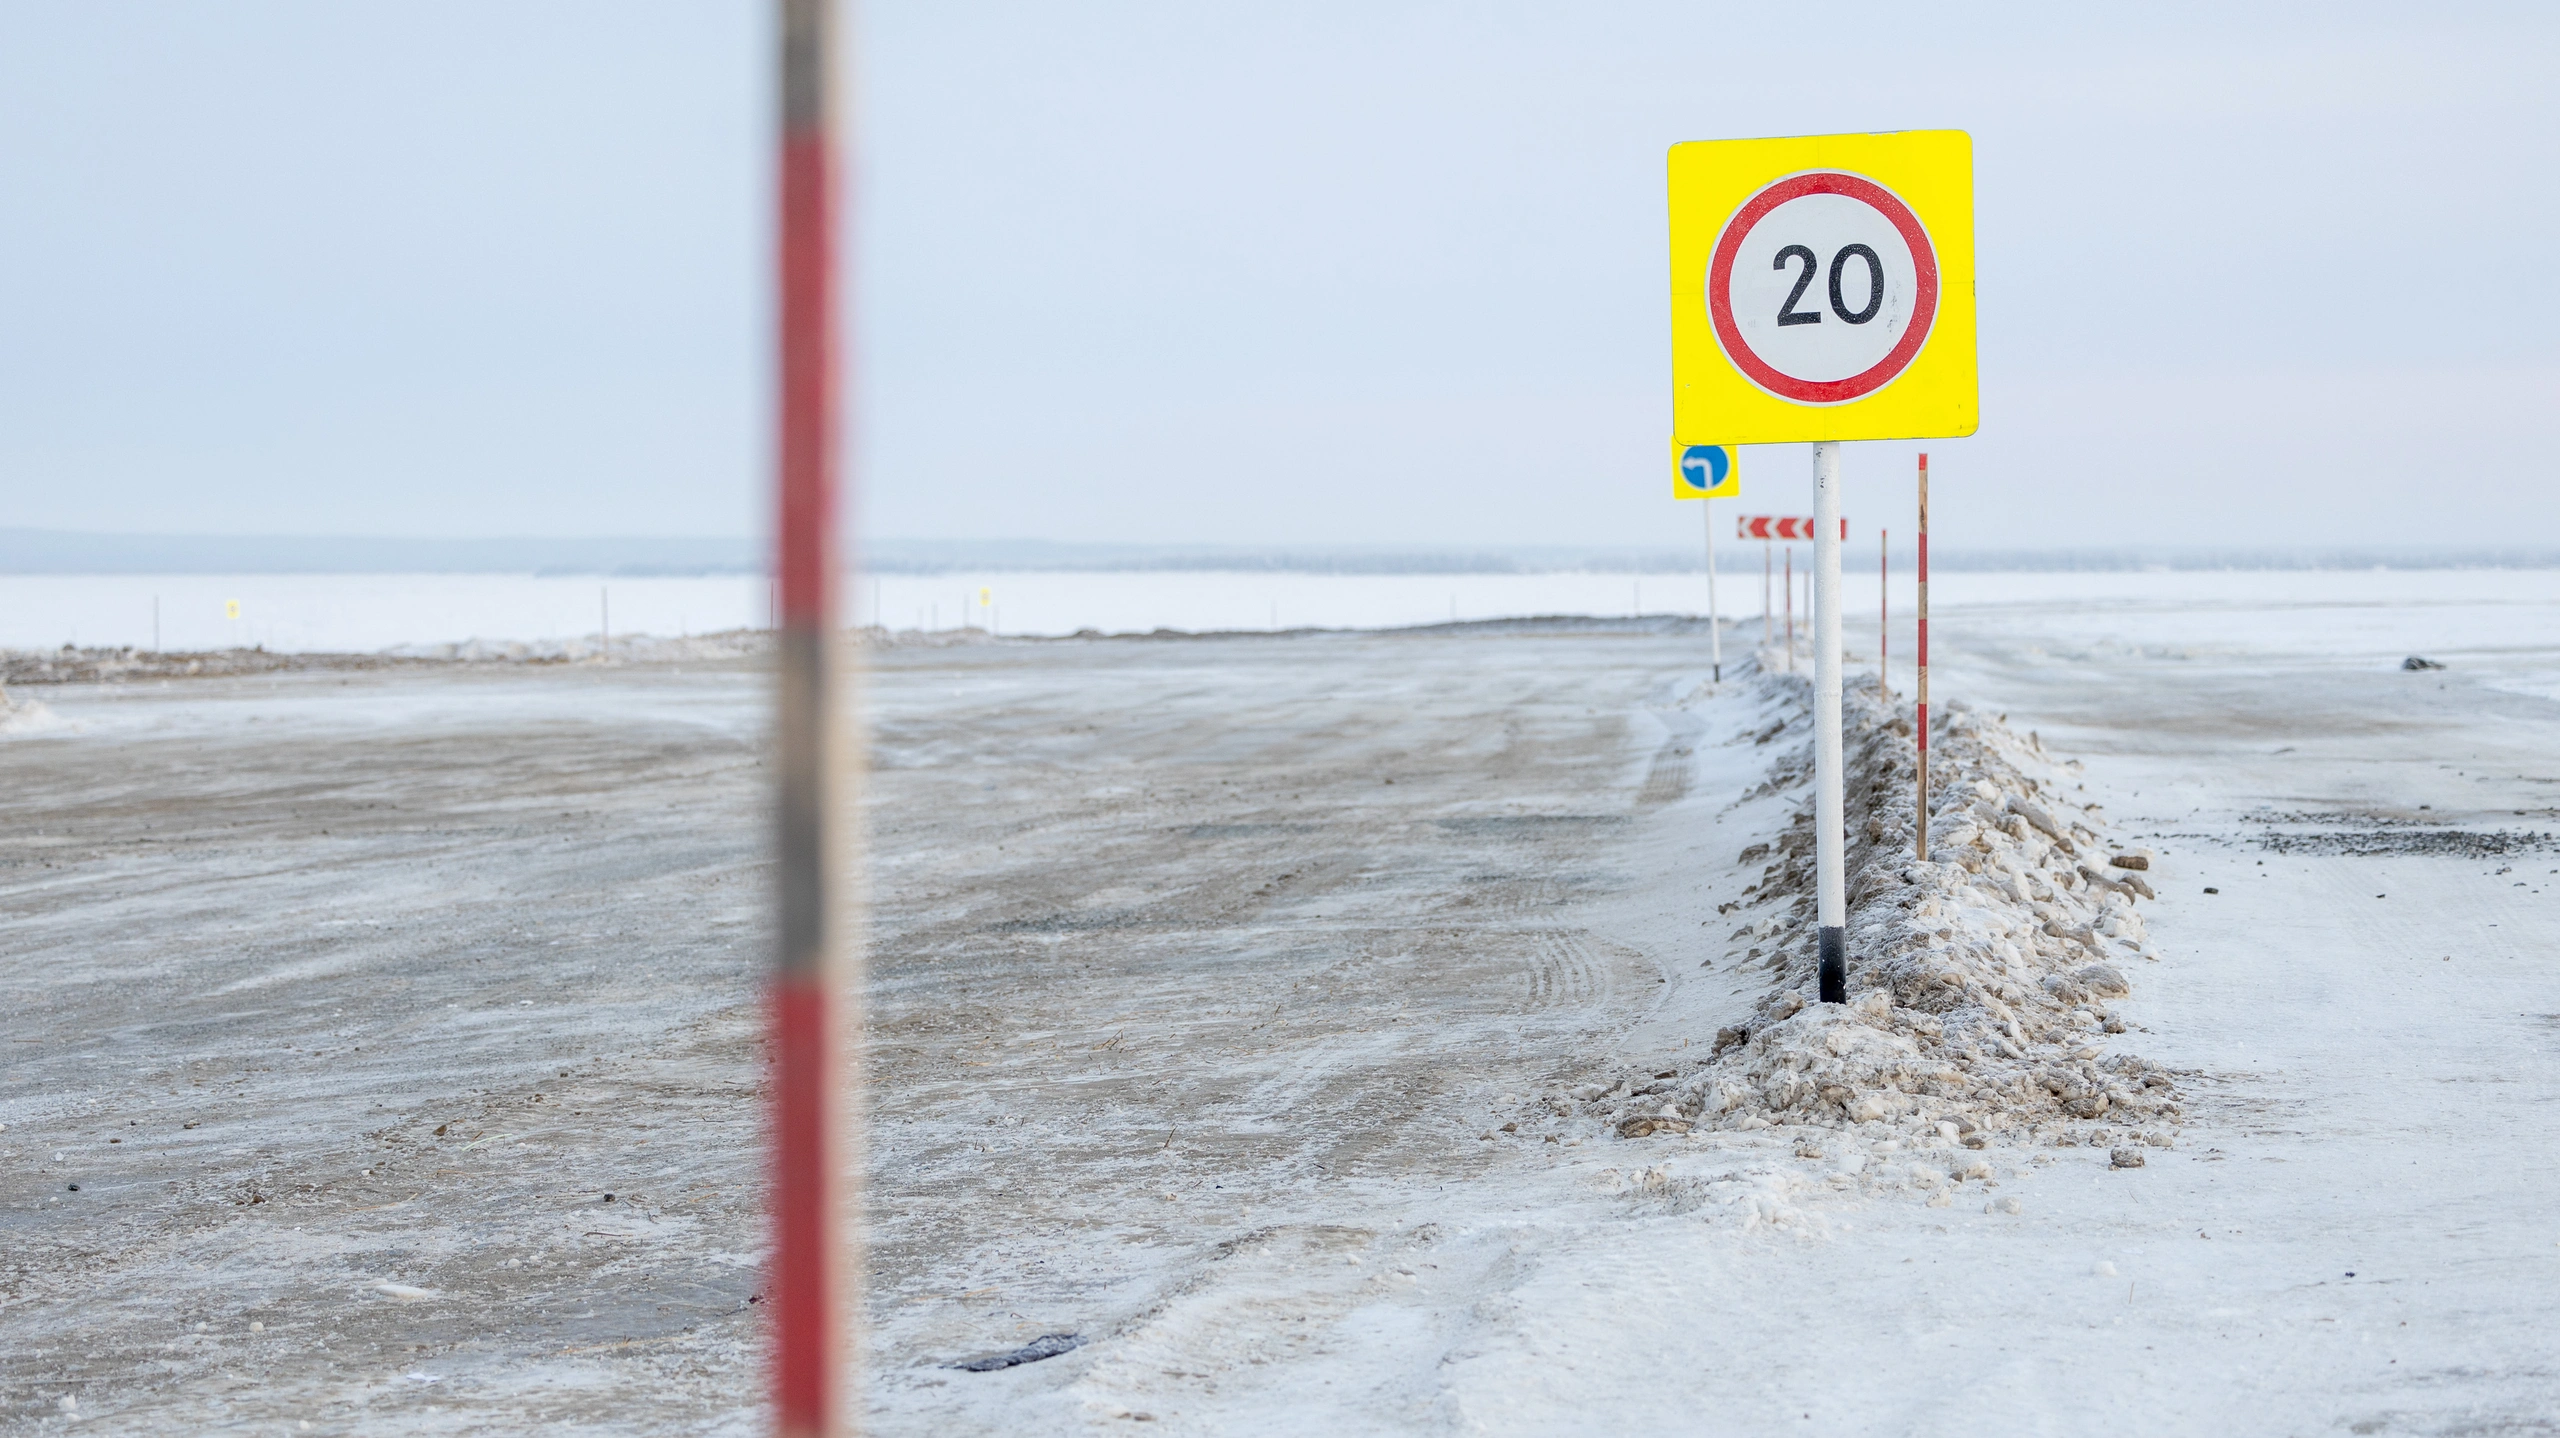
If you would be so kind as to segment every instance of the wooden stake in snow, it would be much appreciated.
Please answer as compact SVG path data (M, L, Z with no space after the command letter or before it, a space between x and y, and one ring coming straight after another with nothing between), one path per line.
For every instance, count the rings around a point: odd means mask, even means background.
M1925 452L1918 456L1917 619L1917 730L1917 859L1928 860L1928 694L1928 532L1929 526L1928 457Z
M846 971L848 915L835 882L844 863L838 613L839 387L836 270L837 162L833 89L834 0L780 0L779 55L777 573L780 634L776 724L779 939L768 997L771 1075L769 1198L772 1247L766 1279L773 1338L771 1379L775 1432L787 1438L832 1438L846 1430L849 1296L855 1291L851 1255L841 1233L843 1213L859 1211L848 1123L861 1113L857 1076L839 1053L840 1035L859 1033L858 985Z

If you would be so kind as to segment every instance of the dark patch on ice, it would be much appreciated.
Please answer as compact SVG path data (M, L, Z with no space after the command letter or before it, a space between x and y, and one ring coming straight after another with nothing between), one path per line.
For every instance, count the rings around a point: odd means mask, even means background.
M1002 921L988 926L980 932L991 934L1055 933L1109 931L1139 927L1141 920L1135 912L1123 910L1097 914L1056 914Z
M1514 815L1470 816L1435 820L1437 826L1453 833L1490 835L1536 833L1566 828L1620 825L1629 822L1625 816L1592 814Z
M1202 823L1187 826L1179 830L1184 837L1199 839L1240 838L1315 832L1318 826L1305 824L1261 823Z
M2442 856L2476 858L2549 851L2560 847L2560 838L2548 833L2378 827L2371 829L2259 834L2258 846L2276 853L2360 856Z
M1082 1346L1085 1340L1075 1334L1046 1334L1021 1347L1005 1352L978 1357L950 1365L954 1369L973 1372L990 1372L1039 1361L1060 1355Z

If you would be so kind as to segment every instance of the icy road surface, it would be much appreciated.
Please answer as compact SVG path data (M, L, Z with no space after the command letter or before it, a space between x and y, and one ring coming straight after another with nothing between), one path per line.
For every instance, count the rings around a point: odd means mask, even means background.
M2546 1336L2560 1292L2553 1128L2560 1050L2551 845L2560 708L2531 691L2560 657L2478 633L2433 674L2338 639L2359 618L2265 605L2045 604L1941 631L1939 684L2080 759L2123 834L2163 850L2125 1047L2189 1071L2180 1145L2122 1172L2088 1149L2000 1150L1995 1184L1946 1209L1805 1183L1787 1134L1537 1142L1522 1116L1582 1078L1690 1057L1759 992L1711 911L1747 881L1733 857L1786 820L1785 797L1736 803L1794 736L1759 746L1768 700L1746 679L1707 694L1698 634L1401 635L893 650L874 672L871 1395L879 1432L2538 1433L2560 1407ZM760 680L743 668L352 675L36 693L60 722L0 739L0 1430L179 1432L755 1432ZM947 1367L1058 1332L1084 1340L1064 1356L989 1373ZM1684 1203L1722 1183L1749 1203Z

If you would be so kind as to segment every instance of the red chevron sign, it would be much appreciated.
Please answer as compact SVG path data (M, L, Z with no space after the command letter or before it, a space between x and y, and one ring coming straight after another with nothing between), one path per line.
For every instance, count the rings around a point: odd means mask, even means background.
M1738 519L1738 538L1787 541L1810 541L1813 536L1813 518L1798 516L1743 516ZM1848 521L1845 516L1841 521L1841 536L1845 541L1848 531Z

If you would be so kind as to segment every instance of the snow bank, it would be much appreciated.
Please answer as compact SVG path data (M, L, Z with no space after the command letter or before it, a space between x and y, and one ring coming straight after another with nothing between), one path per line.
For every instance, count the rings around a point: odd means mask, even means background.
M447 664L681 663L732 660L769 654L776 643L770 630L741 629L677 637L617 633L608 643L596 636L530 641L475 639L446 643L400 645L372 653L295 652L248 648L160 653L132 648L64 647L58 650L0 650L0 684L114 684L148 680L329 671L360 671ZM848 642L857 649L940 648L1008 642L983 630L903 631L862 628L846 631Z
M667 637L642 634L617 635L608 642L595 637L526 641L472 639L455 643L402 645L381 652L386 658L464 663L569 663L605 660L620 663L703 662L755 656L771 652L774 640L770 630L736 629L701 635Z
M11 698L4 687L0 687L0 734L21 734L41 732L59 727L62 723L49 707L38 701Z
M2070 798L2078 763L2048 757L2037 737L1954 702L1932 717L1931 862L1913 859L1915 758L1908 708L1883 701L1871 677L1844 696L1850 1004L1817 1004L1812 798L1776 842L1743 850L1741 863L1768 862L1760 879L1734 904L1752 915L1733 935L1772 980L1749 1020L1718 1032L1708 1060L1555 1096L1553 1110L1598 1119L1622 1139L1705 1130L1842 1129L1923 1160L1908 1169L1860 1164L1867 1177L1935 1190L1938 1203L1993 1144L2121 1147L2120 1164L2139 1163L2139 1145L2170 1146L2181 1114L2171 1074L2136 1055L2105 1050L2127 1027L2111 1004L2131 992L2127 969L2153 958L2137 906L2153 854L2110 846L2101 813ZM1758 679L1782 712L1775 732L1803 740L1778 760L1758 795L1811 790L1810 685L1801 674Z

